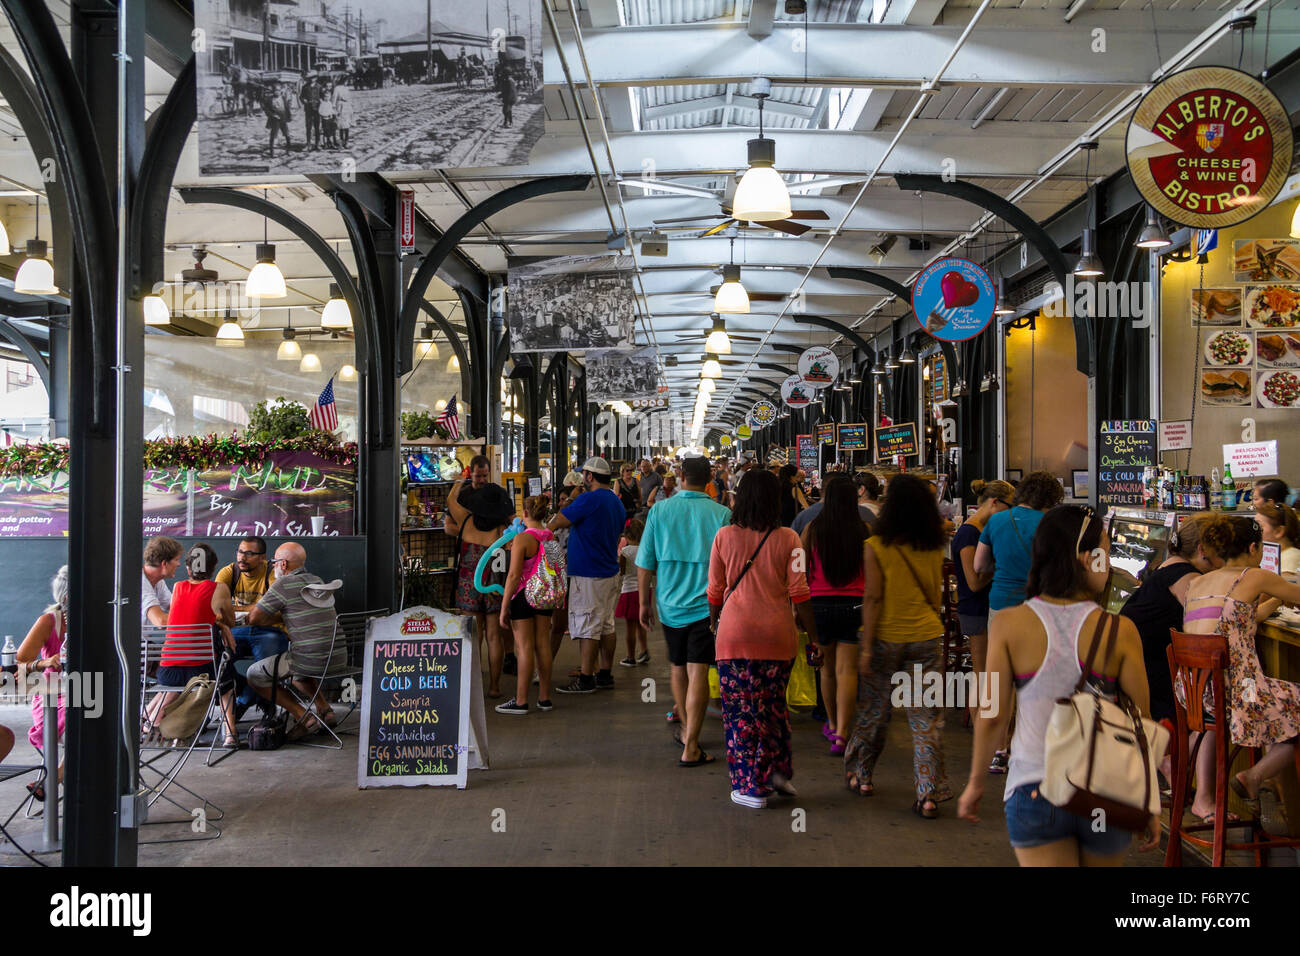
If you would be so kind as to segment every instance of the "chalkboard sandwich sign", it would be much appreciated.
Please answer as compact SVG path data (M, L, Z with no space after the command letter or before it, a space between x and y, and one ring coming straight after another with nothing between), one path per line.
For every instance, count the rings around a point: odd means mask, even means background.
M416 607L372 622L366 641L361 705L362 735L359 748L358 787L362 788L378 786L466 785L471 741L470 703L472 686L473 640L468 619L425 607Z
M876 461L881 462L889 461L897 455L910 456L918 455L916 426L914 422L906 422L875 428L876 452Z
M1157 423L1153 420L1106 420L1099 423L1097 470L1097 501L1099 506L1122 505L1142 505L1144 501L1143 469L1156 463L1157 449Z

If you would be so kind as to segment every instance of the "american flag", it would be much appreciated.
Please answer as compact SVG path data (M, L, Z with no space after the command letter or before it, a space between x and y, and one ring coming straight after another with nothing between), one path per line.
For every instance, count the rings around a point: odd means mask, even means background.
M332 432L338 428L338 419L333 388L333 377L329 381L319 396L315 405L310 411L309 416L312 426L318 429Z
M437 424L446 428L451 439L456 440L460 438L458 408L454 394L436 421Z

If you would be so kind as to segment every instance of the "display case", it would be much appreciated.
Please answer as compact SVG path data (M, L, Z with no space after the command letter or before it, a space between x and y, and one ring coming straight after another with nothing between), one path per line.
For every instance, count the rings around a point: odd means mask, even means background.
M456 538L444 531L449 492L473 456L487 451L483 442L444 442L423 440L405 443L402 447L402 487L405 503L401 520L400 536L403 606L424 605L446 609L455 607Z
M1167 559L1170 535L1183 515L1174 511L1162 511L1131 508L1111 508L1107 514L1106 522L1110 540L1110 558L1111 572L1102 603L1112 612L1117 614L1137 588L1148 571L1159 566Z

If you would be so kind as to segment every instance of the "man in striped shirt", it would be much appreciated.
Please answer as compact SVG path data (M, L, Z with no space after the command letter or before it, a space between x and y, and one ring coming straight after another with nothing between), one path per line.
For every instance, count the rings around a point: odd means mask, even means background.
M329 667L342 666L345 651L340 643L330 655L337 615L334 605L333 590L339 583L325 584L320 577L306 571L306 550L295 542L286 542L279 547L271 564L278 576L249 614L248 623L254 626L270 626L279 616L289 636L289 650L278 658L269 657L255 663L248 669L247 682L260 696L270 700L272 683L291 677L299 693L309 700L315 693L319 676ZM320 722L333 727L337 720L327 702L317 698L312 716L287 693L275 698L294 717L296 724L287 737L293 740L321 730Z

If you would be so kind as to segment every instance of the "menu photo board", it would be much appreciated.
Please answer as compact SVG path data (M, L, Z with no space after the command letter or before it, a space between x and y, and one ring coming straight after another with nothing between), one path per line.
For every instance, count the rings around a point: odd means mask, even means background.
M454 785L461 790L467 786L467 770L487 767L486 726L477 649L471 619L420 605L369 622L365 648L361 705L361 741L358 751L358 787Z
M813 434L796 435L797 447L798 465L807 475L814 478L820 473L820 445Z
M914 456L919 454L917 441L916 426L914 422L903 422L875 429L876 447L876 461L888 461L897 455Z
M1145 493L1143 480L1145 467L1156 464L1157 457L1157 424L1155 420L1107 420L1099 423L1099 438L1097 456L1097 501L1099 506L1116 505L1143 505Z
M859 424L842 424L838 426L837 436L839 449L843 451L864 451L868 449L867 426L864 422Z
M815 426L816 441L820 444L834 446L836 443L836 425L833 423L820 423Z

